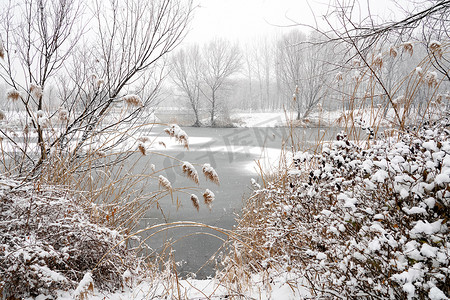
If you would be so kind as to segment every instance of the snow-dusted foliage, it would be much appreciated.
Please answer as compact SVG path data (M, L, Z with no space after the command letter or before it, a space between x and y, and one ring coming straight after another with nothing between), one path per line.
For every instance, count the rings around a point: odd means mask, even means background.
M77 199L61 188L28 184L0 178L0 298L12 297L14 299L25 297L54 294L57 289L68 290L76 288L82 292L80 287L87 277L91 278L90 284L100 289L113 290L121 287L123 275L128 269L138 273L142 265L141 260L135 257L135 250L129 249L123 241L124 237L116 231L108 229L94 222L100 212L96 208Z
M313 292L319 296L343 298L397 299L416 298L447 299L450 295L450 278L449 274L450 242L448 223L450 198L450 119L448 115L435 124L426 124L417 131L398 132L393 137L372 141L366 150L349 141L342 133L332 145L324 147L321 154L298 153L294 157L295 167L287 173L280 175L263 189L256 191L244 211L239 232L247 236L246 246L258 251L237 250L250 270L265 269L276 264L286 270L291 270L306 278Z

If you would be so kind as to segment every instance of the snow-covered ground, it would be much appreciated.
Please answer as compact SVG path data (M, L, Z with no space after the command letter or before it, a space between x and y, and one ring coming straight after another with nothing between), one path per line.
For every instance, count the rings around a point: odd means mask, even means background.
M274 270L272 274L258 274L252 275L251 280L248 284L247 289L239 291L234 290L232 286L224 286L218 279L209 279L201 280L191 279L167 281L155 281L145 280L132 287L134 288L125 287L120 291L113 293L100 292L95 288L84 295L88 300L100 300L107 299L112 300L135 299L216 299L225 299L235 297L242 299L274 299L291 300L311 297L310 291L304 285L304 279L296 277L293 272L289 273L279 274ZM78 291L58 291L58 300L65 300L74 299ZM47 299L44 295L35 298L39 300ZM86 281L80 284L86 284Z
M277 127L286 125L286 114L283 112L260 112L250 113L238 113L232 114L231 118L234 122L234 126L245 127Z
M342 116L349 116L350 112L346 110L345 114L342 110L333 111L313 112L306 118L300 121L296 120L297 116L296 112L288 111L266 112L240 112L231 114L231 120L233 121L233 125L239 127L276 127L287 126L292 123L296 126L305 127L326 126L338 126L339 124L338 120L342 119ZM377 120L379 120L380 113L377 113L377 110L354 110L354 118L362 120L363 123L368 124L372 124Z

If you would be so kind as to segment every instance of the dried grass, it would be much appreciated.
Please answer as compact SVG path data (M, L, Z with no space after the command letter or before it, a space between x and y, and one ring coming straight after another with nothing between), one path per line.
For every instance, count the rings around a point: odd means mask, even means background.
M139 96L134 94L130 94L123 97L123 101L130 107L143 107L144 105L144 104Z
M196 210L199 211L199 201L198 197L194 194L191 194L190 198L193 205Z
M69 114L68 110L64 109L60 109L58 115L59 120L64 121L68 121L69 119Z
M15 90L16 89L12 89L8 91L6 95L7 99L12 101L14 102L20 99L21 96L19 91Z
M0 240L0 273L3 274L0 289L4 298L35 297L41 294L54 295L56 289L74 289L82 279L84 275L92 270L92 276L97 287L106 290L114 290L120 288L122 284L122 275L129 267L136 271L135 276L146 270L144 261L136 255L136 249L130 248L120 242L124 237L118 232L99 225L97 220L92 215L95 207L77 194L72 191L59 187L27 183L8 179L7 181L2 177L0 182L8 182L9 189L5 189L3 183L1 187L2 192L0 229L2 233ZM101 260L96 269L92 268Z
M403 50L404 52L408 53L412 56L414 52L413 45L411 42L407 42L402 44Z
M389 55L394 58L396 58L398 54L397 49L393 46L391 46L389 51Z
M212 208L212 204L215 199L215 194L211 191L208 189L207 188L203 194L204 202L208 207L210 209Z
M220 184L219 177L217 173L214 168L212 168L210 164L205 163L202 168L203 174L205 175L206 179L218 185Z
M197 184L199 184L199 178L198 173L194 166L190 163L185 161L182 165L182 171L186 176Z
M144 144L140 142L139 144L138 142L138 150L141 154L145 156L146 154L146 149Z
M30 84L30 93L36 97L38 99L42 98L43 94L43 92L42 87L39 86L35 84Z
M162 187L167 190L170 191L172 190L172 186L169 180L162 175L159 175L159 183L160 187Z
M443 50L442 45L439 41L431 41L429 45L429 48L433 55L434 55L438 58L442 58L443 54Z
M174 124L173 124L169 127L164 129L164 130L170 137L174 137L179 143L183 144L186 149L189 149L189 138L185 131L181 129L178 125Z

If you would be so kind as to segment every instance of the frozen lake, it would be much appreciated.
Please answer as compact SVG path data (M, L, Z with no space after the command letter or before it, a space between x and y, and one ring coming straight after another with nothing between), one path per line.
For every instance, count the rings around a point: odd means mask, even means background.
M156 223L182 221L194 221L222 228L231 229L235 223L235 218L243 205L243 201L251 192L251 177L260 182L255 161L260 160L266 165L268 160L272 163L276 162L279 156L282 143L289 135L289 128L190 128L184 128L189 136L190 142L190 150L186 150L180 145L172 146L157 152L185 161L202 165L208 163L215 168L220 178L220 187L206 180L201 171L201 166L196 166L200 179L200 188L198 192L194 192L200 200L200 208L199 212L193 207L188 194L179 194L178 200L182 205L177 209L176 194L173 202L168 196L159 202L165 216L156 208L149 211L140 226L145 227ZM183 228L160 233L147 241L154 248L160 248L163 242L169 239L177 242L173 244L175 259L183 262L178 268L182 276L192 272L197 274L197 278L203 278L213 274L214 261L203 266L222 245L223 241L204 233L218 234L222 238L227 238L214 231L201 231L197 228ZM168 157L151 154L145 157L158 169L169 168L159 173L171 181L173 187L192 187L196 185L182 174L180 166L170 170L172 160ZM319 135L325 140L330 140L340 130L336 129L326 129L326 135L322 132L323 128L316 128L304 129L297 129L297 134L303 146L314 145ZM215 193L216 197L211 212L203 203L202 193L206 187ZM158 189L157 183L148 187L148 189ZM155 128L154 134L161 132L160 128Z

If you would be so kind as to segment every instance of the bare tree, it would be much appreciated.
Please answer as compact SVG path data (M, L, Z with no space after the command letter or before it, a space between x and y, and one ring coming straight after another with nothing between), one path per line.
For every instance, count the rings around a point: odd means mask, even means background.
M216 114L221 98L221 93L229 82L230 77L236 73L240 68L241 55L238 45L233 45L228 41L221 39L216 39L204 46L203 53L205 61L205 67L203 73L204 86L201 91L202 93L210 104L210 121L213 127L216 123Z
M275 59L275 43L269 37L262 37L252 41L252 42L246 46L244 58L245 58L245 72L248 82L248 88L251 101L252 99L251 108L274 109L276 106L274 99L279 94L274 92L273 87Z
M303 74L300 84L301 94L303 105L302 112L298 111L298 119L306 118L318 105L325 98L328 93L328 87L330 79L330 61L329 54L330 52L328 47L321 45L312 45L304 49L305 57L302 64ZM309 40L313 41L315 37L309 36Z
M195 122L193 126L201 126L200 117L200 97L201 95L200 88L202 81L202 72L203 62L198 44L181 50L173 56L172 62L173 66L171 76L172 80L181 91L187 99L195 115Z
M1 40L4 51L4 61L1 65L0 75L10 87L9 100L20 101L25 110L26 121L30 123L33 129L37 131L40 154L39 165L47 156L47 147L45 143L43 127L37 112L44 110L43 92L49 79L59 71L70 55L82 31L77 30L76 21L81 15L80 4L75 0L64 0L55 2L24 0L21 4L15 4L9 3L4 9L1 19ZM19 145L11 137L2 132L6 136L15 144ZM24 156L30 158L24 149L20 149Z
M377 21L370 11L370 5L368 9L368 16L361 21L354 21L354 12L359 3L358 1L345 2L337 0L330 14L324 17L328 21L329 29L314 28L329 41L338 41L343 44L347 45L347 52L351 54L348 59L351 60L355 58L361 62L361 68L366 70L369 76L376 84L375 88L381 102L385 103L385 114L389 108L394 111L396 124L403 128L408 118L407 108L402 113L397 102L398 93L411 86L396 87L391 89L391 77L383 77L383 47L391 56L396 57L398 53L404 53L412 56L413 52L417 52L416 46L422 44L429 54L420 64L432 74L433 69L441 74L443 79L439 86L443 88L450 83L450 60L446 49L449 38L449 29L450 1L438 1L426 0L410 1L416 8L412 11L403 10L403 15L396 20L387 20ZM423 100L422 89L415 88L413 93L408 95L407 106L411 105L418 98ZM336 23L331 20L337 20L339 25L331 25ZM418 105L419 111L421 106L421 100ZM420 79L416 82L425 82Z
M277 64L279 77L284 86L283 87L284 94L287 99L293 92L293 102L297 115L298 120L307 118L310 113L316 108L318 103L323 100L328 91L327 86L328 85L329 71L327 67L330 64L327 55L328 51L326 47L314 41L314 36L307 36L298 30L294 30L282 37L278 44L278 59Z
M192 2L179 0L138 1L132 0L103 2L97 0L93 5L93 15L79 9L85 5L77 0L43 1L24 0L17 4L9 3L2 11L0 36L4 51L4 60L1 64L0 75L11 88L8 99L19 100L25 113L25 127L30 126L37 131L40 158L37 163L14 137L2 132L19 150L35 170L45 161L50 153L56 152L71 161L83 155L81 150L87 143L119 126L130 129L147 111L147 107L154 99L165 75L165 56L179 44L186 33L186 27L192 13ZM48 82L59 86L60 109L52 112L44 100ZM64 126L46 135L43 126L43 114ZM109 118L108 123L102 121L118 106L129 106L118 118ZM118 144L132 135L129 131L115 139ZM157 81L149 81L148 71L159 76ZM144 91L150 82L153 89Z
M303 46L301 43L306 40L306 36L301 32L297 30L294 30L289 33L281 37L282 38L278 41L277 50L277 76L282 84L281 88L284 99L289 99L294 92L294 99L299 118L303 104L301 97L297 94L301 91L300 86L300 81L303 74L303 62L305 58L304 54L302 50Z

